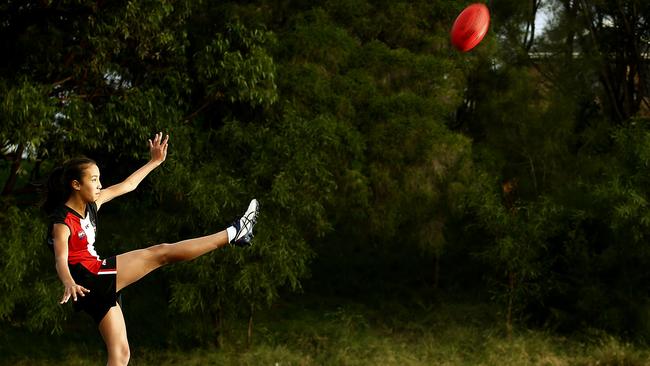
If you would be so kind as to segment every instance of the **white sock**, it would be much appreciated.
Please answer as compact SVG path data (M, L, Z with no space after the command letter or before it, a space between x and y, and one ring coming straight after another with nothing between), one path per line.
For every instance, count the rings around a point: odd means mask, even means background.
M228 242L231 243L233 240L237 232L237 231L234 226L231 226L226 229L228 238Z

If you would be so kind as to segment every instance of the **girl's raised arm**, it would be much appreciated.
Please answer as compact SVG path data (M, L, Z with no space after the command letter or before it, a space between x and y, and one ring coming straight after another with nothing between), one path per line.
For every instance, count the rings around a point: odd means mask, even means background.
M163 162L165 161L167 153L169 135L166 135L164 139L162 132L155 134L154 140L148 140L151 155L151 159L143 166L137 170L122 182L101 190L98 198L95 202L97 206L98 210L101 205L123 194L133 191L146 176Z

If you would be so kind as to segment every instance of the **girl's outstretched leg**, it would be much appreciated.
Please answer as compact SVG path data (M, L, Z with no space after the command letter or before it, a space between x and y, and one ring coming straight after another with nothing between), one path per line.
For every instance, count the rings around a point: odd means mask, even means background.
M105 342L108 353L108 366L120 366L128 364L130 357L130 351L128 343L126 328L124 319L120 305L112 306L99 324L99 330Z
M117 267L116 292L137 281L152 271L166 264L193 259L201 255L228 244L227 232L225 230L218 233L198 238L190 239L175 243L169 244L165 243L156 245L143 249L136 250L121 254L117 256Z
M253 236L253 228L256 222L259 208L257 200L252 200L244 216L234 222L232 226L215 234L186 240L171 244L161 244L117 255L117 277L116 292L140 279L150 272L166 264L182 261L190 260L230 243L234 245L248 245Z

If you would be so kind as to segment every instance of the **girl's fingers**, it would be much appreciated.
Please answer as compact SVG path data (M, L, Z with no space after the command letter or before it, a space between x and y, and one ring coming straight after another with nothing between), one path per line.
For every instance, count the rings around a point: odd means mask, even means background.
M155 134L153 141L149 139L150 146L155 145L166 145L169 139L169 135L165 135L164 141L163 138L163 133L161 132L159 132Z
M82 286L77 285L79 286L75 287L75 294L77 293L82 296L85 296L85 293L91 292L90 291Z
M162 161L164 161L167 153L168 144L169 138L169 134L165 135L161 131L155 134L153 141L150 139L148 139L148 144L152 154L152 158L158 159L159 158L158 154L162 155ZM163 138L164 135L164 139Z
M78 286L73 287L70 289L66 289L63 296L60 301L60 305L61 304L67 303L70 298L72 297L73 301L77 301L78 299L77 295L79 295L83 297L85 297L85 293L89 293L91 291L82 286Z
M71 292L66 288L64 292L63 299L62 298L62 303L66 303L70 298L71 296Z

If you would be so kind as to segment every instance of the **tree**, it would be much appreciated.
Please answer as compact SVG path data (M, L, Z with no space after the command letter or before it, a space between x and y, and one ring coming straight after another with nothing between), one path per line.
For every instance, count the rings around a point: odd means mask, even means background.
M629 135L645 130L644 123L636 117L644 112L646 62L638 51L644 49L646 5L633 1L565 1L545 4L558 10L547 31L532 44L521 42L529 28L524 4L501 3L494 14L496 31L503 33L496 58L477 72L467 94L468 99L461 111L458 127L474 138L475 158L485 183L469 211L476 215L481 226L495 241L485 252L487 262L507 276L495 276L496 282L508 284L499 292L510 315L513 302L522 317L564 329L593 326L621 332L625 329L636 334L647 332L643 315L636 309L647 302L646 296L632 297L628 283L640 286L643 276L630 271L617 272L616 268L629 268L629 262L646 261L640 243L627 237L630 232L643 236L643 215L632 214L643 202L643 193L628 182L638 175L630 167L630 161L638 170L643 143ZM624 211L628 227L625 236L616 224ZM495 181L507 188L500 194L495 192ZM517 287L527 295L515 297ZM512 214L494 214L505 211Z

